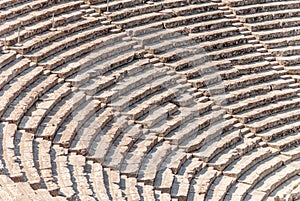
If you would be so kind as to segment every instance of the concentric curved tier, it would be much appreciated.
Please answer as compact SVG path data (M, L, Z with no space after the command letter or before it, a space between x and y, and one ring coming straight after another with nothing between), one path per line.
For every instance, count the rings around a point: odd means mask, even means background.
M119 201L160 200L165 201L200 200L267 200L300 200L300 84L300 36L300 2L296 0L165 0L158 1L132 0L74 0L1 0L0 5L0 116L0 200L74 200Z

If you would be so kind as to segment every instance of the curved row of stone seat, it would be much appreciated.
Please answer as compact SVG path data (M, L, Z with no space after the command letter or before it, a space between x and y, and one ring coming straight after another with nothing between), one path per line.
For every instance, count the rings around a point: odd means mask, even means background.
M18 42L19 39L23 40L31 37L42 32L47 31L55 24L55 26L61 25L78 19L84 14L81 12L74 12L72 11L80 9L80 5L82 4L82 1L64 2L60 3L55 1L46 1L42 2L38 2L37 6L25 5L24 4L25 8L32 8L34 10L26 14L21 13L27 10L25 9L21 9L22 12L18 13L18 15L11 19L7 20L2 24L1 28L1 32L3 35L2 41L7 45L11 46ZM57 15L55 20L51 19L52 15ZM18 17L18 23L16 23L16 19L14 19ZM8 12L12 11L8 8Z
M96 163L90 160L88 160L87 163L87 173L89 176L90 183L93 185L93 188L95 192L95 196L104 200L108 200L110 199L106 189L106 185L104 182L105 178L104 175L104 171L102 166L100 163ZM134 187L134 186L135 185L131 186Z
M147 157L152 158L151 155L154 154L154 155L158 153L154 152L148 153L156 144L161 144L159 143L161 139L156 136L155 137L155 133L149 133L144 140L137 141L137 147L131 147L133 148L127 155L126 160L123 165L122 170L123 173L129 175L137 175L139 167L142 165L143 158L147 156ZM156 171L154 171L154 169L148 167L147 169L147 163L143 165L146 165L146 169L141 172L145 171L147 172L142 174L144 174L148 175L149 179L148 180L153 182L153 178L154 180L155 179ZM140 146L146 146L146 150L144 147L142 154L138 148ZM169 143L171 147L175 147L174 145L170 144L169 140L166 140L168 145ZM163 160L160 162L163 162L164 158L161 158L157 160ZM145 178L141 177L141 181ZM152 178L151 180L150 178L150 173ZM166 153L167 155L163 157L167 156L169 152ZM185 134L189 136L189 133ZM155 168L155 169L160 167L159 166ZM173 130L177 130L175 129L173 128ZM149 156L146 155L149 154ZM147 174L148 171L149 174ZM180 129L180 124L179 127Z
M26 199L31 200L40 200L47 199L52 200L53 196L57 196L57 185L53 182L51 174L51 165L47 164L46 157L46 152L40 153L40 164L37 166L36 162L39 161L34 157L36 150L34 149L35 145L34 135L23 130L17 130L17 126L14 124L3 124L4 127L2 131L3 135L2 142L7 144L2 147L1 153L3 154L4 168L4 173L7 175L1 175L11 178L7 178L5 186L7 186L6 192L8 193L9 191L14 189L14 195L10 195L13 200L18 199L18 196L23 196L24 199L27 195ZM11 181L15 181L14 186L10 186L13 182ZM58 201L60 199L64 200L60 197L56 197ZM48 187L45 188L43 187L43 183ZM39 143L45 143L44 141ZM38 167L40 168L38 172Z
M218 171L221 170L225 167L226 167L233 161L240 156L238 155L240 154L234 153L234 149L236 153L238 149L239 150L242 151L237 147L239 147L244 144L241 142L236 145L231 146L223 151L223 152L216 156L216 158L209 161L208 165L212 167L204 167L199 173L195 175L195 179L191 182L191 192L189 195L190 198L204 200L206 199L213 194L209 194L209 190L210 188L214 189L215 188L213 184L215 180L221 176L221 172ZM220 189L219 188L220 192L215 195L220 195L225 191ZM252 150L252 147L248 147L248 149ZM229 150L229 152L226 157L227 150ZM245 149L246 152L250 150ZM225 188L225 186L226 181L225 183L223 183ZM222 199L221 197L217 199ZM244 140L248 138L244 138ZM242 157L243 153L241 153ZM257 146L257 144L254 145ZM236 149L233 148L236 147ZM222 160L220 159L223 158Z
M11 80L9 85L6 85L6 87L2 88L1 93L2 94L1 99L2 102L1 107L0 113L2 118L5 113L10 105L21 93L26 87L28 87L42 75L43 71L43 69L39 67L33 68L29 68L21 73L20 75Z
M1 90L3 102L2 106L1 117L2 121L6 121L12 123L14 123L20 126L20 128L26 128L26 125L28 131L36 129L36 127L30 127L39 122L44 116L41 114L47 112L47 106L51 106L51 104L44 102L44 106L38 107L43 109L36 113L34 113L29 117L35 120L31 120L31 122L27 122L28 118L27 111L29 111L39 98L58 83L58 79L56 75L42 76L43 69L34 65L28 60L18 56L18 58L14 61L9 63L4 60L3 66L0 71L2 79L2 85ZM8 53L2 55L5 56L10 55L15 56L15 53L12 51ZM59 99L59 95L55 101L54 97L53 104ZM61 90L62 94L60 96L65 93ZM39 116L35 118L32 116Z
M134 162L131 165L131 162L127 165L124 166L123 173L130 176L138 175L139 176L141 181L142 181L146 184L152 184L154 179L155 179L156 175L160 168L160 166L173 148L171 148L175 146L170 146L169 143L163 145L159 145L162 143L158 143L159 146L149 153L151 155L147 156L148 159L148 156L150 161L145 160L148 162L141 166L140 173L137 173L138 169L140 165L139 164L143 159L143 157L138 157L137 154L131 153L126 160ZM141 148L142 147L146 145L148 149L145 149L144 156L146 156L145 154L151 150L151 146L149 150L149 145L153 146L153 143L157 143L157 137L151 135L144 140L139 141L137 144L141 144ZM176 172L184 162L177 160L178 161L174 161L174 166L168 166L173 169L171 170L175 172ZM170 182L168 184L170 189L172 185L172 183L170 180L170 177L166 176L165 175L165 179ZM158 149L162 151L163 151L164 155L157 153L163 153L155 151ZM159 189L164 189L167 187L166 186L162 187L156 187ZM137 151L138 154L139 150L138 147L133 149ZM172 153L176 153L174 149ZM147 165L151 163L151 166ZM188 192L188 187L186 192ZM165 186L167 183L164 183ZM176 168L176 164L178 165ZM146 178L143 176L147 176ZM175 197L178 195L174 195ZM165 196L167 196L166 193ZM145 144L150 144L148 145Z
M141 24L137 27L130 28L126 30L132 35L136 37L146 45L148 40L154 39L153 42L157 42L160 37L156 38L158 35L157 31L161 31L162 27L169 28L174 28L178 26L183 26L178 28L174 30L172 35L172 30L165 30L170 32L168 34L166 31L166 37L171 37L173 34L173 37L180 36L180 32L184 32L184 25L190 24L192 20L196 22L201 21L208 24L207 26L214 26L208 22L213 22L216 18L216 20L220 17L222 17L222 12L216 10L217 8L217 4L209 3L205 3L197 5L199 4L185 6L180 9L176 8L173 8L174 15L172 19L160 20L156 20L146 24L146 25ZM211 14L211 18L204 18L208 13L204 11L210 11L214 10ZM200 29L202 28L197 26L195 27L190 27L191 31L194 30ZM160 11L168 14L168 9ZM195 14L191 16L187 16L187 14ZM184 17L188 18L185 21ZM215 15L213 12L216 12ZM224 23L226 24L226 20ZM205 27L205 23L203 26ZM178 43L181 44L183 43Z
M120 36L114 36L110 35L106 37L102 37L97 39L92 42L87 41L85 42L90 42L81 44L74 48L70 49L66 49L61 52L58 53L53 55L45 60L42 61L41 64L43 66L47 69L52 70L64 64L73 60L86 53L88 53L99 48L99 49L104 47L104 46L108 45L112 42L116 42L120 40ZM102 55L98 54L100 59L101 58L111 56L111 54L116 54L127 50L132 48L135 44L135 43L130 41L130 42L123 44L123 46L117 47L114 51L110 52L106 52L106 53ZM71 68L67 68L67 70L72 72L67 72L67 74L71 74L77 71L78 71L78 66L80 70L80 68L82 67L77 65ZM86 57L89 57L85 60L89 62L82 65L85 67L94 62L90 60L89 56L95 57L95 53L92 52L91 54ZM92 70L94 74L95 70L90 69ZM82 76L87 76L86 73ZM90 73L90 71L87 71L87 73ZM96 63L98 61L96 60L95 60ZM102 72L101 70L98 71ZM133 50L135 50L134 47Z
M60 101L60 102L56 104L54 108L50 111L48 115L52 117L50 118L45 118L41 124L40 124L38 129L37 130L36 135L40 136L40 137L53 139L55 136L56 132L67 117L79 106L85 101L86 101L86 96L85 94L81 92L78 93L71 93ZM43 125L45 121L46 125L45 126L41 126L42 123Z
M27 69L31 66L31 67L35 65L31 64L30 65L30 60L26 59L21 58L23 57L16 58L16 53L12 51L13 52L11 52L4 54L1 55L1 75L0 73L1 80L0 89L1 89L14 78Z
M225 153L219 155L217 160L213 159L209 164L210 167L205 168L196 175L191 183L189 197L189 199L212 200L224 200L228 199L233 200L256 199L260 200L272 194L273 190L276 196L276 190L280 185L284 185L284 182L298 173L292 164L298 164L297 161L292 162L293 159L282 154L278 155L278 151L266 147L254 148L259 144L255 143L253 148L250 148L249 153L244 156L243 155L238 147L245 145L241 144L237 146L235 145L230 148L228 154L232 155L231 159L228 158ZM212 167L217 167L215 162L220 162L221 158L231 161L222 173ZM261 187L261 185L268 183L268 186ZM292 185L291 187L286 187L286 189L293 189ZM246 160L249 157L255 157L252 159ZM234 169L239 169L238 171L234 173ZM262 196L260 199L254 196ZM266 154L263 150L267 150Z
M297 107L297 97L294 96L298 94L298 89L289 89L285 90L274 90L270 92L267 97L265 94L257 96L255 100L252 98L245 99L241 101L239 107L236 103L229 106L228 107L228 111L232 114L236 114L242 112L244 113L240 115L237 115L237 117L241 117L241 121L244 123L258 118L262 116L264 116L265 113L270 112L270 108L267 107L263 108L259 108L246 112L246 110L248 110L258 106L258 105L265 104L272 101L276 102L274 107L275 107L273 111L275 112L281 110L280 108L285 107L288 109L292 107ZM289 102L289 100L285 100L288 98L295 98ZM260 110L258 109L264 109L262 110L258 111Z
M25 54L44 44L46 44L57 39L67 35L67 34L71 34L75 32L86 28L95 24L99 22L99 20L94 18L82 18L80 15L78 18L74 18L73 21L69 21L67 24L63 24L63 26L59 26L57 22L55 29L50 31L45 31L41 33L36 35L36 38L28 38L24 40L22 40L22 46L18 47L10 47L10 48L15 50L19 53L21 54Z
M93 191L91 190L86 177L85 172L85 167L86 163L85 162L86 158L83 156L74 154L70 154L68 157L68 165L72 171L71 178L72 178L73 184L78 184L73 187L75 189L76 195L79 199L84 200L95 200L95 198L93 198Z
M98 186L99 182L101 184L103 178L103 174L99 170L99 166L96 166L96 170L92 169L92 175L87 176L89 172L91 167L86 165L89 164L85 157L81 155L77 155L76 153L69 153L68 155L68 150L59 145L53 145L51 149L55 152L52 155L52 161L55 166L54 175L55 181L59 187L59 195L64 197L68 200L76 199L87 200L94 200L97 198L105 199L106 193L99 194L104 186ZM97 176L102 174L102 177ZM92 186L90 185L95 184Z
M3 13L1 15L1 21L7 20L17 16L21 14L27 13L35 10L47 5L52 3L52 1L44 0L40 2L32 2L22 1L16 2L13 4L6 5L5 8L1 8L3 9Z
M244 175L237 181L241 182L235 185L236 187L235 191L232 195L232 197L240 196L243 200L245 198L250 189L255 187L255 185L259 183L260 180L267 175L273 172L278 168L283 165L283 164L287 159L288 158L277 156L276 156L272 158L269 158L263 161L252 167L252 169L257 168L257 174L249 173Z
M1 9L6 8L10 6L17 5L15 4L22 3L27 1L29 0L17 0L19 1L11 0L6 0L2 1L0 5Z
M89 0L88 0L89 2L87 3L91 4L91 8L95 10L100 13L116 11L117 10L129 7L129 8L134 6L139 5L143 3L144 2L140 0L122 1L110 1L107 5L107 2L105 1L97 0L92 2Z
M149 29L149 33L142 33L137 35L136 31L139 29L135 28L132 31L135 39L139 40L141 44L145 45L146 49L149 49L149 53L158 53L158 51L169 51L173 50L175 52L163 54L160 58L164 62L165 62L173 58L179 58L185 56L189 52L191 52L191 58L196 59L196 57L192 55L197 53L196 52L184 50L182 48L183 44L187 42L189 44L196 44L196 42L183 35L178 32L184 30L184 27L180 28L162 30L158 27L154 27L153 29ZM174 68L179 70L188 65L188 63L181 62L174 64ZM198 48L199 52L203 52L204 50L201 51L201 45L195 45L195 48ZM199 63L206 59L200 55L199 55ZM177 53L171 48L177 48ZM157 42L157 44L152 44L148 42ZM195 61L191 63L197 64L197 61ZM165 39L168 39L168 41L164 42ZM188 61L189 57L185 60ZM191 77L189 74L186 76ZM196 70L193 72L197 73ZM171 36L172 42L170 39ZM177 41L179 42L177 45ZM230 33L230 31L227 32Z
M68 83L64 84L62 84L58 83L57 85L50 89L47 93L40 97L38 101L36 102L34 106L37 109L30 113L25 115L19 125L19 128L35 133L37 130L40 124L46 116L48 114L49 114L53 107L57 104L58 104L61 99L71 93L72 89L70 88Z
M34 150L33 149L33 134L25 132L20 131L16 131L15 136L15 145L16 149L15 150L16 154L19 158L21 163L22 169L21 169L25 177L27 182L31 185L33 189L37 189L40 188L41 183L41 179L37 170L35 166L33 154Z
M157 174L156 180L156 186L155 188L159 190L163 193L170 193L172 197L185 200L191 192L190 186L193 179L198 172L202 170L205 166L200 153L195 152L191 154L187 154L184 150L185 146L181 147L180 145L180 149L174 149L171 157L166 159L161 169ZM220 149L225 149L227 145L225 141ZM221 135L222 131L217 131L216 135ZM225 125L219 124L224 126L224 132L226 132ZM209 142L207 142L207 146L209 146ZM236 142L232 141L233 145ZM202 146L205 147L206 145Z
M267 175L262 181L258 183L256 187L248 193L248 197L250 197L250 199L262 200L266 198L268 196L277 188L281 185L284 185L285 181L289 180L289 179L299 173L299 170L297 170L297 165L299 165L299 161L292 161L292 162L285 164L277 169L276 172L273 172ZM277 168L276 166L277 164L272 168ZM244 185L244 189L248 185ZM238 194L242 192L240 190L240 192ZM242 195L243 197L243 194L239 194ZM239 191L239 189L236 190Z
M9 63L15 60L16 58L16 53L13 51L9 52L6 53L8 54L2 54L2 51L1 54L1 68L2 68Z
M23 179L23 175L21 171L20 165L17 161L17 158L15 153L14 142L15 134L17 130L17 129L16 125L12 124L4 124L2 128L3 136L2 143L6 146L2 146L3 162L3 168L13 181L22 181Z
M166 72L169 70L166 68L164 69L158 69L150 70L150 72L144 74L149 77L148 78L148 79L141 79L140 83L134 84L133 87L137 87L130 91L121 91L123 87L121 86L121 90L120 96L113 100L109 104L111 107L118 111L122 111L125 109L129 109L129 106L133 105L137 101L141 100L149 95L153 94L158 91L158 92L165 91L171 91L172 94L173 92L173 98L177 91L172 92L171 89L175 86L171 87L176 81L179 77L171 73L173 72ZM148 85L147 84L147 80L149 81L149 84L156 84L152 87ZM166 74L165 78L160 77ZM141 78L145 78L142 75ZM154 82L157 81L157 83ZM138 85L140 84L141 86ZM156 105L152 106L153 107Z
M299 199L299 180L298 175L295 176L289 179L283 184L279 187L276 188L279 189L275 191L277 192L272 192L269 197L268 200L275 199L287 199L285 200L291 199L295 199L295 200Z
M73 188L73 184L71 176L70 170L68 167L68 161L67 156L68 150L58 145L53 145L51 148L54 154L52 154L52 160L55 168L53 168L53 175L56 180L56 182L60 188L59 190L61 195L65 197L67 199L74 199L76 195L76 193L74 189Z
M52 196L58 196L60 188L56 182L53 175L54 171L52 167L52 163L51 148L52 143L50 141L46 141L41 138L35 138L35 140L33 143L33 149L34 157L35 161L38 161L37 165L38 172L41 178L41 186L42 188L46 188Z
M187 154L179 150L174 147L173 150L170 155L175 155L168 158L167 154L171 152L167 151L168 149L173 149L165 144L166 145L160 146L163 152L163 150L167 149L166 155L162 157L164 157L166 162L163 162L161 168L157 162L153 163L152 160L158 161L163 159L159 155L159 158L155 159L157 152L153 152L153 156L149 157L148 163L152 164L149 168L149 170L145 169L146 172L140 172L142 181L146 182L151 184L155 174L156 176L156 185L155 189L162 192L159 194L155 193L155 196L162 196L164 193L166 197L169 192L173 198L183 199L187 199L188 195L193 194L190 188L190 184L195 175L203 168L205 168L198 163L203 163L199 154L196 152L188 156ZM231 144L227 145L224 141L224 149ZM144 175L150 178L144 181ZM193 159L191 163L191 155ZM201 201L205 199L201 199L198 197ZM230 130L230 127L226 128ZM179 186L176 187L177 183ZM147 167L146 164L144 166ZM213 143L213 137L212 140ZM135 156L135 154L132 155Z
M123 191L125 195L128 199L129 200L137 200L141 199L141 193L139 193L137 185L138 185L137 179L136 178L128 177L124 175L125 176L121 176L121 181L125 180L125 184L123 187L121 184L121 188L125 189ZM144 197L146 197L145 195Z
M32 61L37 63L46 58L64 49L66 49L70 47L78 45L83 42L87 40L89 40L95 37L100 36L106 33L111 29L114 27L112 26L104 27L98 26L97 22L100 22L96 19L92 19L90 23L90 25L87 30L83 29L84 30L80 30L80 33L75 32L74 34L68 35L68 37L62 40L59 40L59 42L54 41L50 44L47 44L47 46L43 47L40 46L39 48L26 54L25 57L29 57ZM92 25L96 25L96 27L92 27Z
M34 134L29 132L35 131L36 127L29 127L27 120L31 118L35 119L31 123L38 125L44 117L46 113L64 96L69 93L69 89L66 84L59 87L57 75L43 75L43 70L39 67L30 66L30 62L21 57L14 62L7 63L1 69L1 74L6 82L2 89L3 99L8 103L3 102L3 108L2 121L7 121L4 131L3 143L8 145L4 146L2 152L5 157L3 158L4 164L4 171L16 182L26 181L33 189L39 192L43 190L49 191L49 200L53 196L58 195L59 188L53 179L51 171L52 168L50 159L50 155L47 156L45 149L40 150L38 147L44 147L44 145L35 145L48 143L46 149L49 153L50 147L49 141L38 140L34 141ZM36 107L41 111L34 111ZM21 129L25 127L27 131ZM44 103L41 99L45 99ZM10 74L6 73L13 72Z
M121 3L123 2L112 2L111 6L115 3L119 6L116 7L118 10L111 13L104 13L104 15L109 21L113 21L113 24L120 28L125 28L143 25L147 22L147 24L152 23L158 20L162 20L171 18L173 14L171 13L175 12L176 14L185 15L193 13L193 11L203 11L208 9L213 10L217 8L215 4L208 3L203 5L193 5L185 7L189 2L179 0L181 1L166 1L154 2L147 4L140 4L143 2L135 1L129 1L129 5ZM103 7L91 6L100 12L104 9L106 10L106 4L103 4ZM207 16L200 17L196 16L192 16L191 19L196 20L200 20L209 17ZM167 10L169 9L181 6L185 6L184 7L175 11ZM170 21L167 26L170 26L175 23ZM191 2L191 4L198 3L195 1ZM134 7L130 7L134 5Z
M121 111L122 116L125 115L129 117L132 116L127 114L128 110L130 113L131 109L131 105L135 107L140 105L148 108L144 109L140 107L141 111L146 110L138 117L142 118L143 114L147 114L147 111L151 111L151 109L155 109L153 111L155 111L156 107L161 107L161 106L164 102L168 103L170 101L175 98L175 93L179 93L179 91L175 92L177 91L172 92L172 90L174 90L177 88L171 89L177 85L174 85L174 78L173 81L169 82L168 84L165 79L162 83L158 82L158 87L153 88L151 92L148 83L150 82L146 83L140 82L141 86L138 85L138 82L134 82L136 86L133 85L134 88L127 92L123 90L123 92L121 91L118 93L124 93L124 95L119 96L121 98L114 99L112 99L110 103L107 105L113 108L117 111ZM100 138L99 137L100 142L97 146L98 140L94 144L99 148L103 149L107 149L109 144L113 143L118 137L123 136L126 132L126 127L128 127L127 123L125 122L130 122L128 118L126 119L125 117L119 118L116 117L116 124L114 125L123 125L123 127L122 127L125 133L124 133L116 132L117 135L113 134L115 131L112 134L113 138L109 138L107 139L107 134L103 133L105 135ZM139 131L138 127L136 128L136 132L131 131L131 129L135 128L135 126L131 127L130 125L128 132L133 134L135 135L130 137L126 135L125 134L127 141L126 139L126 143L131 143L128 145L130 149L130 146L137 140L141 133ZM172 105L174 106L166 110L166 115L163 115L160 120L161 120L162 122L163 118L167 118L168 112L172 112L170 114L176 111L175 105ZM153 127L153 126L159 122L155 121L157 122L151 122L156 120L155 119L150 117L148 125ZM143 88L148 88L149 91L145 93L138 94L137 95L135 91L141 90L141 92L143 92ZM101 145L104 140L106 139L110 141L111 143L104 145ZM167 93L165 92L169 93L169 98L164 98L163 93ZM157 82L156 78L152 75L153 83ZM104 153L103 151L99 150L99 154L95 154L95 156ZM103 161L105 156L103 157L98 158L98 160ZM136 122L138 123L142 123L143 125L143 122L138 119ZM127 103L117 104L121 101L123 102L123 98L125 102ZM121 149L122 145L121 144L116 147L118 150L118 146L121 146L120 149ZM132 87L126 87L127 90L131 88ZM149 102L148 104L143 104L146 103L145 100ZM152 115L152 113L149 113L148 117ZM152 104L148 106L150 102L151 100ZM129 149L124 146L124 149ZM145 70L145 75L148 75L147 74ZM122 143L122 138L121 141L118 143ZM133 97L131 98L127 98L131 96ZM178 122L176 125L179 126ZM121 81L120 83L119 87L120 85L121 87ZM163 78L166 79L166 76ZM162 71L160 72L164 72L166 71ZM117 150L113 150L114 152ZM123 151L123 153L127 153L125 152ZM140 99L145 98L142 100ZM172 76L169 77L172 78ZM121 129L116 130L117 131ZM119 123L122 122L124 123Z
M217 155L216 157L209 161L208 165L216 168L216 170L212 169L208 172L204 169L202 173L206 173L197 180L190 189L191 191L189 195L191 198L203 200L208 199L218 200L229 199L244 200L251 188L256 189L255 185L267 175L282 175L282 177L287 179L298 173L295 168L291 174L276 173L278 168L282 166L282 165L298 158L300 154L297 154L298 144L296 149L290 148L282 152L282 154L278 155L278 150L271 148L272 152L265 154L261 151L264 149L269 150L271 149L266 147L266 144L258 143L262 140L257 137L253 137L253 133L245 134L244 142L236 144L230 147L224 152ZM264 198L270 194L280 185L285 185L282 183L286 180L278 179L278 183L274 184L271 190L266 192L269 194L263 194ZM213 185L214 193L208 194L210 185ZM218 171L222 171L223 176L219 179L217 179ZM250 151L261 145L260 151ZM239 177L238 183L235 183L238 181L229 177ZM246 159L252 156L251 152L256 159ZM232 172L235 168L240 169L234 173ZM199 189L196 194L193 189ZM246 179L250 179L246 183ZM213 183L215 180L216 186ZM249 156L242 156L245 154ZM201 186L198 185L200 181ZM214 197L216 196L222 196L220 197ZM237 160L237 162L233 161Z
M299 16L298 15L300 6L297 1L287 1L257 2L250 5L237 5L228 0L228 5L232 7L233 12L237 15L237 17L240 21L246 23L243 25L250 30L254 36L256 36L272 55L276 56L277 60L280 64L284 65L286 70L291 74L299 74L298 68L299 60L297 54L299 53L298 46L299 42L298 35ZM251 12L255 12L255 14L246 13L251 9Z
M124 94L128 93L127 91L131 90L137 87L141 87L139 85L144 86L142 85L146 82L151 80L152 79L156 79L156 76L161 76L163 71L159 72L159 71L148 70L146 69L143 73L139 72L141 69L136 73L137 77L140 81L138 82L135 80L128 82L129 78L125 78L124 82L123 80L122 80L117 83L116 87L115 88L112 82L112 86L108 87L112 89L110 90L115 90L116 93L120 98L122 94ZM113 119L113 116L108 114L111 114L110 110L103 109L103 115L101 115L101 112L99 117L97 117L98 114L90 119L90 121L97 123L94 121L103 121L103 129L102 126L96 130L100 131L101 127L103 130L104 127L107 123ZM84 143L85 137L83 137L87 135L86 131L89 131L89 128L92 129L94 128L92 127L93 123L89 124L91 125L86 125L88 126L87 130L82 130L77 138L76 146L73 142L73 148L70 149L78 150L78 149L82 151L88 149L88 147L82 148L78 148L78 146L82 147L81 143ZM120 107L114 106L116 104L113 102L117 102L119 101L114 99L116 98L110 98L113 99L108 101L109 105L116 109ZM85 143L91 143L93 138L96 137L90 136L91 137L86 136L91 139L91 141ZM135 103L138 100L134 99L133 98L131 104ZM127 84L124 87L122 84L122 82ZM96 135L98 131L94 131L94 134ZM125 107L129 107L125 104L122 108ZM150 94L154 92L156 91L151 91ZM106 120L102 120L100 119L105 118ZM163 85L159 86L163 88ZM83 87L81 89L85 91ZM95 99L98 99L97 95ZM107 119L106 119L106 115L108 115ZM126 70L126 67L123 69ZM103 89L99 89L100 91ZM144 96L147 95L146 93ZM145 77L143 76L146 75Z
M25 179L31 185L33 189L47 189L52 196L57 196L60 191L60 186L58 186L53 176L52 169L52 158L50 155L50 151L51 141L44 140L43 138L38 138L33 142L34 132L40 132L42 120L48 122L48 118L47 116L55 106L71 92L71 88L66 84L58 84L58 80L57 76L53 74L45 77L38 73L39 78L31 77L29 78L23 77L27 75L25 70L25 73L21 73L17 80L21 80L28 85L28 89L22 91L11 98L12 105L6 111L3 116L3 120L11 123L7 124L12 126L21 122L19 125L19 129L25 128L27 132L23 130L16 131L17 127L14 128L8 127L4 139L8 146L3 152L5 156L4 160L7 167L6 168L11 178L17 181ZM75 101L80 101L78 94L73 100L68 102L70 107L69 112L75 105ZM14 147L14 145L20 148L15 149L15 155L10 147ZM19 118L15 120L10 118L13 115ZM18 164L18 160L20 160L21 170ZM14 78L11 82L13 86L15 80ZM12 107L18 103L21 105ZM30 85L29 84L36 80L36 82ZM37 66L36 70L41 70ZM18 135L14 136L15 131ZM64 123L59 121L56 123ZM72 135L68 138L72 139ZM85 94L82 94L84 99ZM50 135L49 137L55 137Z
M266 141L270 141L268 143L269 146L276 148L280 150L291 146L298 143L298 138L296 133L298 129L296 121L297 121L298 117L296 112L294 112L298 107L297 101L298 101L297 96L291 97L287 96L284 100L273 101L276 102L271 104L266 104L248 112L246 111L241 114L233 115L238 118L245 122L248 128L259 136ZM278 129L279 126L284 123L288 124ZM293 129L290 129L292 125ZM272 116L268 115L272 114ZM263 132L260 134L258 133Z
M120 33L121 34L110 35L100 38L95 41L95 50L82 56L81 58L77 58L62 66L57 68L53 72L58 74L59 77L66 78L70 76L69 80L76 85L82 85L84 82L89 80L88 77L91 72L96 73L101 75L111 70L132 60L135 54L135 50L138 50L138 48L134 48L135 43L123 41L122 38L126 37L126 34ZM105 53L104 49L109 49L109 51ZM78 82L75 81L78 76ZM99 65L103 62L103 66ZM86 81L80 81L81 79ZM113 45L111 44L116 43Z
M8 145L2 147L4 170L15 182L19 182L26 181L31 188L37 192L44 190L44 199L47 199L47 194L45 192L49 191L48 195L48 199L52 199L52 195L56 195L52 181L47 179L48 175L48 170L51 169L51 165L46 167L41 165L37 165L37 161L35 149L35 142L33 139L33 134L23 130L19 130L17 126L21 121L23 117L32 107L40 97L57 84L58 79L55 75L43 76L43 72L41 68L31 65L29 61L19 56L15 57L15 53L12 51L1 56L8 56L13 55L11 60L15 59L15 61L3 60L1 71L1 75L3 78L3 87L1 88L3 101L1 117L2 121L9 122L4 124L3 135L3 143ZM29 195L28 199L33 199L36 193L28 191ZM37 199L42 199L41 197L37 197ZM44 186L40 185L44 182Z
M101 108L101 105L99 101L91 100L93 101L87 101L87 103L84 103L77 108L77 112L76 110L71 112L70 117L71 117L69 121L69 119L65 119L65 121L61 127L57 132L54 139L53 138L53 143L57 144L56 143L61 145L65 147L69 147L74 137L77 132L83 125L95 112Z
M0 179L1 185L1 190L0 196L2 200L18 200L22 199L31 200L37 200L41 201L46 199L47 200L64 200L64 198L60 197L53 198L48 192L44 189L33 190L27 182L23 182L15 183L7 176L5 175L1 175L1 181Z
M28 86L28 90L25 90L19 94L19 95L15 100L11 102L5 113L3 114L2 119L4 121L12 122L18 124L20 123L22 118L25 114L30 108L37 100L38 98L55 85L57 84L58 79L55 75L51 75L48 77L43 77L42 79L38 80L32 85Z
M123 1L125 0L117 1L112 1L108 2L100 0L100 1L95 0L97 1L92 2L88 0L91 5L91 8L95 10L100 13L102 13L109 19L122 19L126 18L127 13L131 16L132 16L143 13L151 12L161 10L158 8L163 6L163 7L167 9L169 8L178 7L189 4L190 3L192 4L199 1L197 0L188 2L183 0L169 1L170 0L164 1L143 1L139 0Z
M68 198L71 198L80 191L79 189L73 188L75 193L69 193L65 191L68 186L61 185L60 181L62 180L58 179L58 184L56 178L62 178L58 176L63 173L53 169L53 162L56 162L56 168L58 162L56 159L56 155L51 153L52 142L43 138L36 138L36 142L33 146L36 151L34 155L34 160L39 162L36 167L40 176L40 180L33 180L37 178L34 178L30 181L28 177L29 184L31 181L34 188L35 188L42 184L42 188L46 188L50 192L52 196L56 196L61 194ZM93 102L87 103L83 103L84 99L80 98L78 93L73 99L69 99L68 101L64 101L66 98L70 97L72 98L72 94L62 100L69 105L69 109L67 112L73 117L73 121L79 126L75 127L71 127L69 123L67 127L61 134L59 127L63 126L71 120L64 119L66 120L65 124L63 118L57 127L53 128L57 130L57 134L53 136L47 136L39 135L40 130L41 126L37 131L36 137L47 137L52 138L55 136L53 143L57 143L62 146L66 146L64 142L68 143L68 142L72 140L73 136L78 128L88 119L88 116L94 114ZM74 164L71 159L64 155L66 159L67 168L65 170L69 172L71 179L69 182L71 182L71 186L76 183L76 179L81 181L79 168L82 166L76 166L73 172L70 168L72 162L73 165L81 165L76 163ZM76 116L76 112L79 112L80 110L85 111L85 115L81 112L79 117L85 117L80 121ZM73 106L75 106L75 102L71 101L81 101L82 103L77 103L77 108ZM51 100L51 94L54 98L56 94L50 92L49 97ZM65 141L61 142L63 140L58 139L61 135ZM48 116L43 120L47 122ZM50 124L51 128L56 124ZM59 152L59 150L55 149L55 152ZM85 189L81 190L84 194ZM64 181L63 185L64 184L69 181ZM31 178L35 175L31 174ZM83 93L82 96L83 98L85 97ZM93 111L86 110L87 108ZM83 196L80 193L79 197ZM51 115L52 110L49 114ZM59 91L53 90L55 92ZM30 164L27 162L28 166ZM55 106L53 109L55 110Z
M111 110L112 109L108 109L102 108L92 116L88 121L88 125L83 127L78 130L77 134L74 138L70 147L71 152L72 150L77 151L82 154L85 155L88 151L95 138L100 131L105 128L105 127L109 122L113 120L113 114Z
M275 11L281 9L291 9L297 7L297 6L299 2L295 1L282 1L280 2L273 1L269 2L261 2L264 3L263 6L257 7L257 5L258 1L256 4L245 5L242 7L236 9L235 12L237 14L246 14L270 11Z
M190 183L191 181L198 172L202 170L203 166L203 162L196 158L192 158L187 164L183 165L184 173L180 173L175 176L171 191L171 196L175 198L182 199L187 199L188 195L190 192Z

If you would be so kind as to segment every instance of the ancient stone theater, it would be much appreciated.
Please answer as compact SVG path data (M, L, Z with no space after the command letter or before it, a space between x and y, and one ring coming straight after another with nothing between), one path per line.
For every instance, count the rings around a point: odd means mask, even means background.
M207 201L300 201L300 0L0 0L0 201Z

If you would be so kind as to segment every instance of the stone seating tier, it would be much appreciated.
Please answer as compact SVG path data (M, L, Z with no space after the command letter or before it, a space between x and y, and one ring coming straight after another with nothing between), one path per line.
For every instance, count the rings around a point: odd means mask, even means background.
M17 0L2 0L0 4L0 156L0 200L192 200L295 200L299 198L299 111L299 50L299 2L295 0L188 0L157 0L153 1L131 0L106 1L102 0L47 0L39 1Z

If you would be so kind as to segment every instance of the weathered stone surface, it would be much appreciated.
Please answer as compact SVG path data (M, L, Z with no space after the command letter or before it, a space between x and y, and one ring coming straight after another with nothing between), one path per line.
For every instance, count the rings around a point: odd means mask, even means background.
M213 0L175 0L154 1L132 0L107 1L103 0L65 1L43 0L39 1L17 0L2 0L0 4L0 164L0 200L156 200L299 200L299 105L299 84L300 22L299 17L300 3L295 0Z

